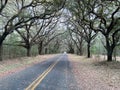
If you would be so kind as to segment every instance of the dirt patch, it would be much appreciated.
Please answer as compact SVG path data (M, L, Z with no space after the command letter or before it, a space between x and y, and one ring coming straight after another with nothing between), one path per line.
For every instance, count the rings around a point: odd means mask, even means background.
M16 59L8 60L4 60L0 62L0 77L1 77L14 73L24 69L27 67L31 66L38 63L46 60L46 59L54 57L56 55L38 55L40 56L32 57L25 57Z
M87 59L86 57L83 57L75 55L68 55L71 62L73 68L72 71L74 73L79 89L77 90L120 90L120 62L116 61L111 62L107 62L102 60L98 60L94 58Z

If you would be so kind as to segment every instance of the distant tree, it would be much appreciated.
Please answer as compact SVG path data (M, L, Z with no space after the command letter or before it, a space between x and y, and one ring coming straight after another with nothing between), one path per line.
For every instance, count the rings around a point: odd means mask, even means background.
M23 27L24 31L22 30L16 30L21 37L22 39L21 44L18 46L22 45L21 46L27 49L27 56L30 56L30 52L31 48L34 44L36 44L37 39L42 39L40 38L48 34L47 32L46 34L46 29L44 29L48 27L47 26L51 23L51 19L47 20L48 21L44 20L40 20L32 21L26 24L25 25L24 29ZM39 28L35 27L38 26L39 26Z
M95 36L96 38L97 33L93 30L91 29L89 23L87 22L85 22L84 18L87 18L89 21L90 17L86 17L86 12L84 6L83 8L84 4L83 6L80 2L83 2L81 1L77 0L72 3L70 4L72 4L70 8L69 6L68 9L71 14L70 16L69 14L69 19L68 20L71 27L72 25L71 29L73 27L75 28L70 30L73 30L71 31L77 34L79 36L80 36L86 41L87 45L87 56L89 59L91 55L90 50L91 44L94 40Z
M71 31L72 28L68 28L69 32L71 38L75 44L77 48L77 52L79 55L83 55L83 48L84 42L83 37L81 37L78 33L74 33L72 29Z
M61 0L43 1L44 0L40 1L34 0L30 1L22 0L11 0L13 1L9 0L10 1L6 0L1 0L0 3L1 1L0 12L0 16L1 22L3 26L2 27L2 31L0 37L0 49L2 50L2 46L3 42L9 34L10 34L14 31L20 29L18 28L22 28L26 25L25 24L33 20L40 19L48 19L52 17L54 17L55 14L64 7L65 3L66 0ZM0 53L0 60L2 60L2 52L1 50ZM64 1L62 2L60 1ZM25 13L26 12L28 13Z
M65 31L62 31L62 30L59 31L58 28L56 27L58 24L59 19L55 21L53 20L54 22L52 22L48 28L46 28L47 31L46 33L48 33L40 38L39 37L37 43L38 43L38 51L39 51L39 54L42 54L42 52L46 47L50 46L51 44L53 45L51 47L53 47L53 49L55 49L53 46L55 45L56 46L56 41L58 40L61 43L61 39L58 38L61 38L61 35L65 33ZM51 50L54 51L54 50ZM56 40L56 39L58 39ZM59 51L59 49L58 50ZM49 31L49 32L48 31ZM49 49L49 48L48 49ZM50 51L50 50L49 50ZM55 50L56 51L56 50ZM54 53L55 53L55 52Z
M41 55L42 54L42 51L44 47L46 47L56 37L55 32L57 31L54 29L56 27L58 20L60 19L58 18L59 17L59 15L52 18L50 21L47 20L47 22L45 22L46 25L45 24L43 28L41 28L41 31L36 39L36 43L38 45L38 52ZM38 25L39 28L39 25ZM47 22L49 22L47 23Z
M120 21L119 12L120 14L120 1L118 0L111 1L107 0L103 1L104 0L73 0L73 5L72 3L73 7L72 5L73 8L70 8L70 9L72 13L72 15L74 19L78 19L79 23L85 25L84 28L87 24L87 27L95 32L101 32L105 38L105 46L107 53L107 61L112 61L112 55L115 47L120 44L119 33L120 29L119 25ZM78 15L77 16L77 17L74 16Z

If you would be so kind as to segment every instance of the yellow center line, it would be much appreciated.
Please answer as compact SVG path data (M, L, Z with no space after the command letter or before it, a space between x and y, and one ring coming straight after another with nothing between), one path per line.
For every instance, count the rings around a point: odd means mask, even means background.
M46 70L34 81L24 90L31 90L31 89L36 83L36 81L37 83L39 79L49 70L51 66Z
M33 86L31 90L34 90L41 82L48 74L54 67L57 63L57 62L54 64L53 65L48 71L48 72L45 73L37 83Z
M35 89L42 81L48 74L55 66L58 62L59 60L59 59L51 65L50 64L49 68L44 71L39 77L28 86L25 90L35 90Z

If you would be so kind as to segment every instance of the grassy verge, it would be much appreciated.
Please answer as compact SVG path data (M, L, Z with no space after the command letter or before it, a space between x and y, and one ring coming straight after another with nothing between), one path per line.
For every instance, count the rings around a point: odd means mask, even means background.
M83 56L71 55L69 55L69 58L71 62L73 68L72 70L74 74L79 87L80 87L80 90L120 90L120 63L119 61L107 62L101 59L98 60L98 58L91 58L89 59Z
M14 59L1 61L0 64L0 77L2 77L8 75L12 73L14 73L21 70L25 69L25 68L40 62L44 61L49 58L56 56L54 55L38 55L40 56L32 57L25 57Z

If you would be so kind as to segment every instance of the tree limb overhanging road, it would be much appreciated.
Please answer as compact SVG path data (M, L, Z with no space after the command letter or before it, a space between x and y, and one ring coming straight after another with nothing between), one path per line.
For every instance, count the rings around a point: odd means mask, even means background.
M77 87L76 82L73 75L71 71L71 67L70 63L66 54L61 54L63 55L58 55L43 62L39 63L27 68L24 70L14 74L12 74L3 78L0 78L0 90L71 90L71 84L72 86L72 90L78 90Z

